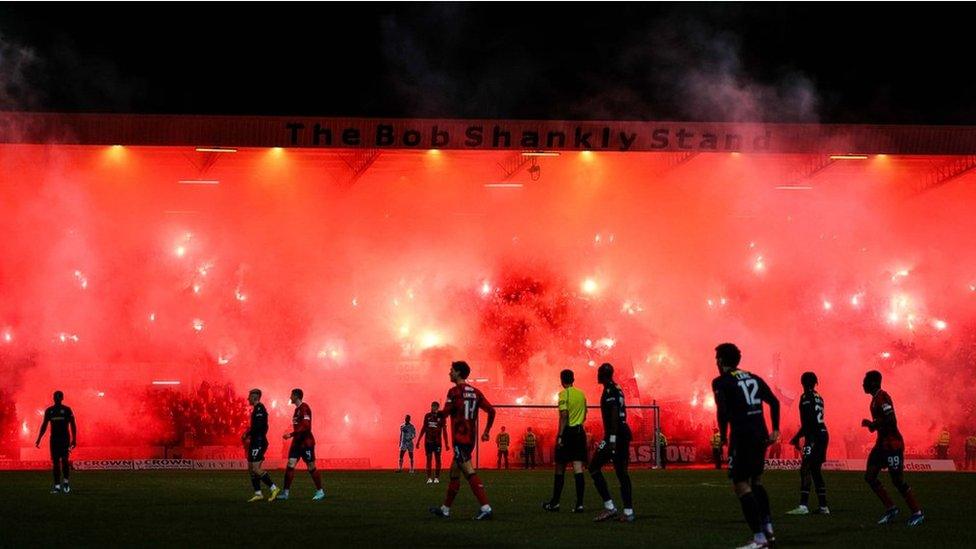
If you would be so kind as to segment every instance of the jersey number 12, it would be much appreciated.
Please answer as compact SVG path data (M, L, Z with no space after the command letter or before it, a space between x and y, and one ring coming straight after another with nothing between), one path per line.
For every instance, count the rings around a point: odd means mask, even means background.
M738 385L743 391L745 400L747 405L752 406L760 405L761 401L757 399L758 385L757 380L749 378L751 379L739 380Z

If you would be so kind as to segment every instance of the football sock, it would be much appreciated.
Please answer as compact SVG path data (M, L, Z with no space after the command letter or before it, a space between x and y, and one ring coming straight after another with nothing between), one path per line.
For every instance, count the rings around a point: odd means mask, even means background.
M812 473L803 468L802 467L800 476L801 476L800 505L803 506L807 506L809 501L811 478Z
M56 461L54 461L52 469L54 482L55 486L60 484L60 475L61 471L60 464Z
M65 458L62 459L62 476L66 483L70 474L70 464L66 456Z
M554 476L553 494L551 499L551 503L556 504L560 501L561 495L564 485L565 479L565 475L556 473Z
M321 475L319 469L315 469L309 472L317 489L321 490L322 488Z
M918 513L921 509L909 485L906 483L899 486L899 491L913 513Z
M444 504L444 507L450 508L460 489L460 478L451 478L449 483L447 492Z
M869 483L874 492L882 502L886 510L896 506L879 480L875 479Z
M295 469L292 467L286 467L285 475L284 480L284 488L286 491L289 490L292 483L295 472Z
M261 481L266 485L269 487L275 487L269 473L265 472L261 477Z
M625 468L622 468L617 471L617 476L620 483L622 501L625 508L632 508L632 483L630 475Z
M758 505L760 513L760 520L762 524L771 524L771 516L770 505L768 495L763 485L757 484L752 486L752 492L755 496L756 501Z
M821 470L818 468L812 471L813 482L815 486L819 505L821 507L827 507L826 487Z
M476 473L466 477L472 490L479 503L483 506L489 505L488 499L482 482Z
M746 522L753 533L757 535L762 533L759 505L753 493L749 492L739 497L740 502Z
M611 500L611 498L607 484L602 472L599 470L591 474L592 479L599 494L604 502Z
M576 491L576 506L583 506L583 501L585 486L585 478L583 473L575 473L574 475Z
M250 477L252 486L255 492L256 493L260 493L261 487L260 483L260 479L255 473L251 473Z

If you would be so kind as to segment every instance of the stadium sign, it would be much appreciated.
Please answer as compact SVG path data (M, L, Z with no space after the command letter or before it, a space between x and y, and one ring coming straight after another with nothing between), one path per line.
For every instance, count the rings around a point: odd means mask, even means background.
M0 112L0 143L36 144L217 147L278 147L356 149L435 149L481 151L575 151L708 153L735 152L750 153L952 155L976 155L976 127L734 123L647 121L567 121L545 120L320 118L312 117L209 116Z
M916 459L906 459L904 469L908 471L956 471L955 462L950 460ZM841 460L827 460L823 466L823 470L844 471L864 471L866 467L866 459L843 459ZM772 470L799 470L802 463L800 459L766 459L765 468Z
M192 460L192 468L195 470L246 470L248 467L247 461L241 459L235 460L211 459L205 460Z
M195 460L240 460L243 452L240 446L216 446L208 445L206 446L200 446L190 449L185 449L182 457Z
M651 124L639 129L631 125L545 122L479 123L449 122L432 123L401 121L366 121L362 124L343 126L328 122L307 122L294 121L285 123L289 146L448 149L488 149L610 151L622 152L639 150L648 151L659 150L699 151L768 152L772 137L771 130L753 126L746 131L716 126L677 124L661 125Z
M133 460L133 468L137 470L190 470L194 469L194 461L187 459L148 459L144 460Z
M71 462L72 467L79 470L132 470L134 466L133 460L125 459L108 459L106 460L80 460Z
M666 462L671 463L694 463L696 458L696 450L694 446L689 444L672 444L665 447L665 454ZM655 450L654 445L647 443L631 444L630 453L630 461L636 463L654 463L655 457Z
M78 470L243 470L247 468L246 461L239 459L234 460L148 459L137 460L123 459L107 459L105 460L80 460L72 462L72 467ZM953 460L907 459L905 465L905 469L913 472L945 472L957 470ZM335 458L317 460L317 465L323 469L370 469L370 462L369 458ZM0 460L0 470L46 470L50 468L50 461ZM840 460L827 460L823 466L824 470L841 471L865 471L866 461L862 459L844 459ZM677 446L669 446L668 459L670 463L694 463L695 452L693 447ZM631 461L635 463L653 463L654 455L652 445L645 443L631 445ZM799 470L801 463L801 459L767 459L765 467L770 470ZM270 459L265 462L266 468L284 468L286 460L278 459Z
M370 458L328 458L317 460L317 464L320 464L324 469L370 469Z
M51 470L51 461L21 460L1 459L0 462L0 470Z

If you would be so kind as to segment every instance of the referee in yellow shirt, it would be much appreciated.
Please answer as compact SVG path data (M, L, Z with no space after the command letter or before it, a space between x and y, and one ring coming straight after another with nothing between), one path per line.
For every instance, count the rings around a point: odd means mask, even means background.
M547 511L559 511L561 494L564 484L566 466L572 461L576 491L576 504L573 513L583 513L584 478L583 467L587 457L586 435L583 426L587 411L586 400L583 392L574 387L574 374L572 370L561 370L560 378L563 389L558 395L559 423L558 435L555 453L555 470L553 494L551 500L543 503L543 508Z

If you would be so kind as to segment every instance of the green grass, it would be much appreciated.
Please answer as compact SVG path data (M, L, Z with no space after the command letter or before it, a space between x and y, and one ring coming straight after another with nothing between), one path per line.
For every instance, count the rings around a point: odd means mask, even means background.
M427 506L441 503L447 485L424 485L423 476L377 472L323 472L327 500L313 503L311 479L300 469L289 502L245 504L252 491L244 472L75 472L72 495L49 495L50 478L42 472L0 472L0 547L73 546L309 546L475 546L592 547L599 546L732 547L746 540L748 533L723 471L634 471L636 524L595 524L590 521L600 502L588 478L585 515L543 513L539 503L551 493L551 473L542 471L481 472L495 511L495 520L481 524L470 520L477 506L465 482L455 505L453 518L443 521L427 515ZM882 508L857 473L828 473L831 516L786 517L783 512L795 506L798 488L796 472L767 472L766 481L773 505L779 546L916 547L976 547L976 540L970 532L976 498L976 474L925 473L907 475L926 510L927 522L919 529L907 529L902 521L886 528L874 525ZM569 476L562 502L572 501L573 483ZM609 474L611 490L618 497L615 478ZM278 482L282 472L273 472Z

